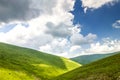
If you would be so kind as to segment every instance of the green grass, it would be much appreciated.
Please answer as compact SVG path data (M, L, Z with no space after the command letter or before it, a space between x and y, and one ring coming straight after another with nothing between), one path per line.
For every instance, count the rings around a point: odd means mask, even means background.
M78 68L74 70L67 73L63 74L60 76L53 79L51 80L120 80L120 52L118 52L118 53L114 55L100 60L86 65L81 67L82 68Z
M88 64L95 61L108 57L112 55L114 55L114 53L110 53L106 54L98 54L86 55L78 56L70 59L72 60L79 63L83 65Z
M0 44L0 80L48 80L52 78L62 74L66 72L74 69L80 66L79 64L70 60L65 58L52 55L44 53L34 50L26 48L19 47L7 44L1 43Z

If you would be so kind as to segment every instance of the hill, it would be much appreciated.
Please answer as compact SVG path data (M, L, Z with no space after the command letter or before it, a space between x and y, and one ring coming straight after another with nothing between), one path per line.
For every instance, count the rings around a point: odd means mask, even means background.
M65 58L52 55L41 52L34 50L26 48L24 48L12 45L1 43L0 44L0 80L47 80L57 76L71 70L76 68L80 66L79 64L70 60Z
M83 65L88 64L95 61L99 60L103 58L108 57L112 55L114 55L114 53L110 53L106 54L98 54L84 55L72 58L70 59L72 60L79 63Z
M81 67L82 68L78 68L74 70L64 74L54 79L51 80L120 80L120 51L118 54L111 56L95 62L91 63Z

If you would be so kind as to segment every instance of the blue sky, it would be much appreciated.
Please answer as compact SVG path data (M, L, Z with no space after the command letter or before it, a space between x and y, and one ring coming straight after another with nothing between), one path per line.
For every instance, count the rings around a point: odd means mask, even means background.
M119 38L120 32L120 0L67 0L39 0L41 1L35 0L7 0L4 2L5 1L0 1L0 42L8 43L11 44L24 47L35 49L44 52L55 55L67 57L73 57L81 55L94 54L102 54L115 52L120 51L120 36Z
M98 40L105 37L116 38L120 39L120 29L116 29L112 27L112 25L115 21L120 19L120 2L115 4L116 5L110 6L108 6L106 5L96 10L90 11L92 10L88 10L87 13L84 13L84 11L82 7L82 2L80 0L76 0L74 7L74 11L71 12L75 15L74 16L73 23L76 24L80 23L83 27L82 26L82 31L81 33L85 35L88 33L90 33L90 32L98 35Z

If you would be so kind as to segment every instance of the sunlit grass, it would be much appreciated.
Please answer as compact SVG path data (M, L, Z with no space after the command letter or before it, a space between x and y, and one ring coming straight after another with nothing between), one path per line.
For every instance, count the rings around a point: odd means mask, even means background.
M15 71L8 69L0 68L0 80L34 80L36 78L33 76L29 75L22 71L13 70Z
M67 73L63 74L60 76L56 78L52 79L53 80L119 80L120 78L119 79L120 73L120 52L114 54L117 54L103 59L101 60L99 60L95 62L88 64L76 69Z
M70 60L65 58L52 55L40 52L35 50L19 47L11 45L0 43L0 80L47 80L62 74L66 72L74 69L80 66L79 64L74 62Z

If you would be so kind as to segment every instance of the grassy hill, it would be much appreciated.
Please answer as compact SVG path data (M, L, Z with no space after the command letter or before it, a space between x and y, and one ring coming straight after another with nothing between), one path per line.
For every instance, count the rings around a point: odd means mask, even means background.
M107 54L96 54L88 55L84 55L72 58L70 59L72 60L79 63L83 65L96 61L106 57L108 57L112 55L114 55L114 53L109 53Z
M51 78L55 77L66 72L76 68L80 66L79 64L70 60L65 58L52 55L43 53L38 51L26 48L19 47L15 46L2 43L0 43L0 80L47 80Z
M98 61L91 63L81 67L82 68L78 68L74 70L64 74L54 79L51 80L120 80L120 52L117 52L119 53L112 56L108 57Z

